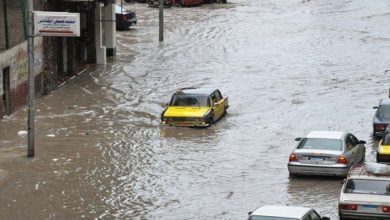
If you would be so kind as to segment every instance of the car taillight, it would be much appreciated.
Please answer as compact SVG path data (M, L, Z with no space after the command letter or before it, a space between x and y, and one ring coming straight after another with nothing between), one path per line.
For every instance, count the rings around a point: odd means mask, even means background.
M377 130L385 130L387 128L387 124L374 124L374 129Z
M390 212L390 206L383 206L382 209L383 212Z
M290 154L289 158L289 162L293 161L297 161L298 160L296 155L292 153L293 154Z
M357 210L357 205L353 204L339 204L339 209L346 210Z
M338 163L343 164L347 164L348 163L346 158L344 157L346 156L339 156L337 162Z

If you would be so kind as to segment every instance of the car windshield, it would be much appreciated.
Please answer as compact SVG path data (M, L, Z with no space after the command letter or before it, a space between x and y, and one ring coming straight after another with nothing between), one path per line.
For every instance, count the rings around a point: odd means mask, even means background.
M349 193L368 194L383 195L390 196L390 180L377 180L353 179L348 180L344 193Z
M378 114L378 118L390 118L390 105L381 105L380 107L379 105Z
M265 216L260 216L254 215L250 217L249 220L300 220L296 218L294 218L281 217Z
M297 148L300 149L306 149L325 150L330 150L341 151L343 147L342 142L341 140L336 139L316 138L304 138L299 144Z
M199 106L197 107L204 106L209 106L210 103L209 102L208 96L200 95L174 95L172 98L170 105L173 106Z

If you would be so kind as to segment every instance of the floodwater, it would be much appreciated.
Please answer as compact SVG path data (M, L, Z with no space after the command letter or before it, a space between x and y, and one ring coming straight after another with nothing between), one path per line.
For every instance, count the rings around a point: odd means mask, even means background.
M158 10L149 8L142 4L126 4L137 11L139 24L129 31L118 32L118 54L108 65L95 67L53 93L37 100L37 124L36 157L30 160L25 157L26 138L21 131L26 129L26 111L22 109L0 122L0 219L114 219L246 219L248 211L265 204L286 204L312 207L333 219L337 219L337 202L341 179L325 178L289 178L286 166L288 156L295 144L294 139L312 130L342 130L351 132L368 143L366 160L374 161L375 143L371 136L372 106L376 105L379 99L387 96L390 64L390 3L386 0L367 1L353 0L232 0L226 5L206 5L199 7L165 9L165 43L158 44ZM230 107L227 116L209 129L163 128L159 126L160 114L175 89L189 86L218 88L229 97Z

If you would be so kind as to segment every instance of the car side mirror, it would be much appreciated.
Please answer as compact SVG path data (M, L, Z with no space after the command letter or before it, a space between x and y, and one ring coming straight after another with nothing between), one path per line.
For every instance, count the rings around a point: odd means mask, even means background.
M344 184L346 181L346 179L343 179L340 183L340 184Z
M250 211L249 210L248 215L250 215L254 212Z
M295 141L301 141L303 139L299 137L297 137L296 139L295 137Z
M321 217L321 220L330 220L330 218L328 217Z
M366 141L362 140L361 140L357 143L362 144L366 144Z
M378 106L374 106L373 109L378 109Z

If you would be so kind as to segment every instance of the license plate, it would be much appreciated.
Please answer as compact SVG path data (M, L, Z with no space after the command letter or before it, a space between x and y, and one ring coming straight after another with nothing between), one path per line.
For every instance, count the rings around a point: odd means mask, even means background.
M378 211L378 207L374 205L361 205L359 209L360 211L369 212L376 212Z
M310 157L310 160L317 161L321 161L324 159L321 157Z

